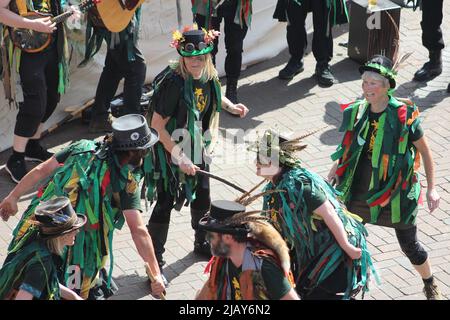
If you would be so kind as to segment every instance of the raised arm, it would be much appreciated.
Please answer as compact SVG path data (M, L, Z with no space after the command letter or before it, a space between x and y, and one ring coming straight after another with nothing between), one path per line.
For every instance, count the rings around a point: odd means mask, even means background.
M3 201L0 204L0 215L4 221L8 221L9 217L16 214L18 210L17 203L22 195L28 192L36 185L41 181L45 179L50 176L59 165L59 164L54 156L46 161L38 165L26 174L22 179Z

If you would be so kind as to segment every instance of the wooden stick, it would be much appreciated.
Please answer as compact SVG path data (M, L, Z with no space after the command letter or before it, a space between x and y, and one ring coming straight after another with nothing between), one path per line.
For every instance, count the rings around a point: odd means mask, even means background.
M263 179L263 180L253 187L252 189L245 193L240 197L235 200L235 202L239 202L243 200L244 198L248 196L259 187L265 182L267 181L267 179Z
M149 263L145 263L145 267L147 275L151 283L155 282L155 278L148 264ZM166 300L165 296L162 292L159 297L160 297L161 300Z
M217 180L227 185L232 187L237 190L243 193L247 193L247 191L238 186L237 185L230 182L225 179L215 175L203 170L197 170L196 173L199 174L204 175Z

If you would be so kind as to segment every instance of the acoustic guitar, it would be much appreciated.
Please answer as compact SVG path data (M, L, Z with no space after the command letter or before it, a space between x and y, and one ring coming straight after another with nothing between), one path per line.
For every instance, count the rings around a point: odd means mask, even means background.
M101 2L96 4L96 8L101 19L104 25L109 31L114 32L119 32L125 29L133 17L135 12L141 5L145 0L102 0Z
M39 32L31 29L10 27L9 32L11 39L15 46L28 53L35 53L43 50L50 45L52 37L52 33ZM66 21L70 16L74 14L74 11L70 10L50 19L56 24ZM78 5L79 10L83 12L91 8L101 0L86 0ZM32 20L52 16L49 14L45 14L34 11L32 11L23 16Z

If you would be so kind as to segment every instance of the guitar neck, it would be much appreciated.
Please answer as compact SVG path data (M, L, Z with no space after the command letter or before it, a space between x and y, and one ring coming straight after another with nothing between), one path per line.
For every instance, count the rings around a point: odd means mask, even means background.
M72 11L67 11L51 19L51 21L57 24L58 24L64 21L71 16L74 12Z
M62 22L69 18L70 16L74 14L74 11L70 10L52 18L51 21L57 24ZM90 7L91 2L89 1L85 1L78 5L78 9L83 12L84 11Z

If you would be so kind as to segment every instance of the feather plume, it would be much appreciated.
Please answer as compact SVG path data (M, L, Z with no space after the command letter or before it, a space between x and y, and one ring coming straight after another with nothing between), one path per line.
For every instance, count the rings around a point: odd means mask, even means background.
M401 67L404 62L411 56L413 52L412 51L407 53L406 53L401 56L394 64L392 69L394 73L397 73L398 71Z
M251 211L238 213L229 218L224 220L223 223L225 225L241 225L250 222L255 222L261 220L268 220L268 218L264 216L261 215L262 211L260 210L256 210L258 211Z
M269 194L281 192L287 192L284 190L267 190L269 191L262 192L253 196L248 196L245 200L245 198L240 200L239 203L245 206L247 206L249 205L259 198Z

